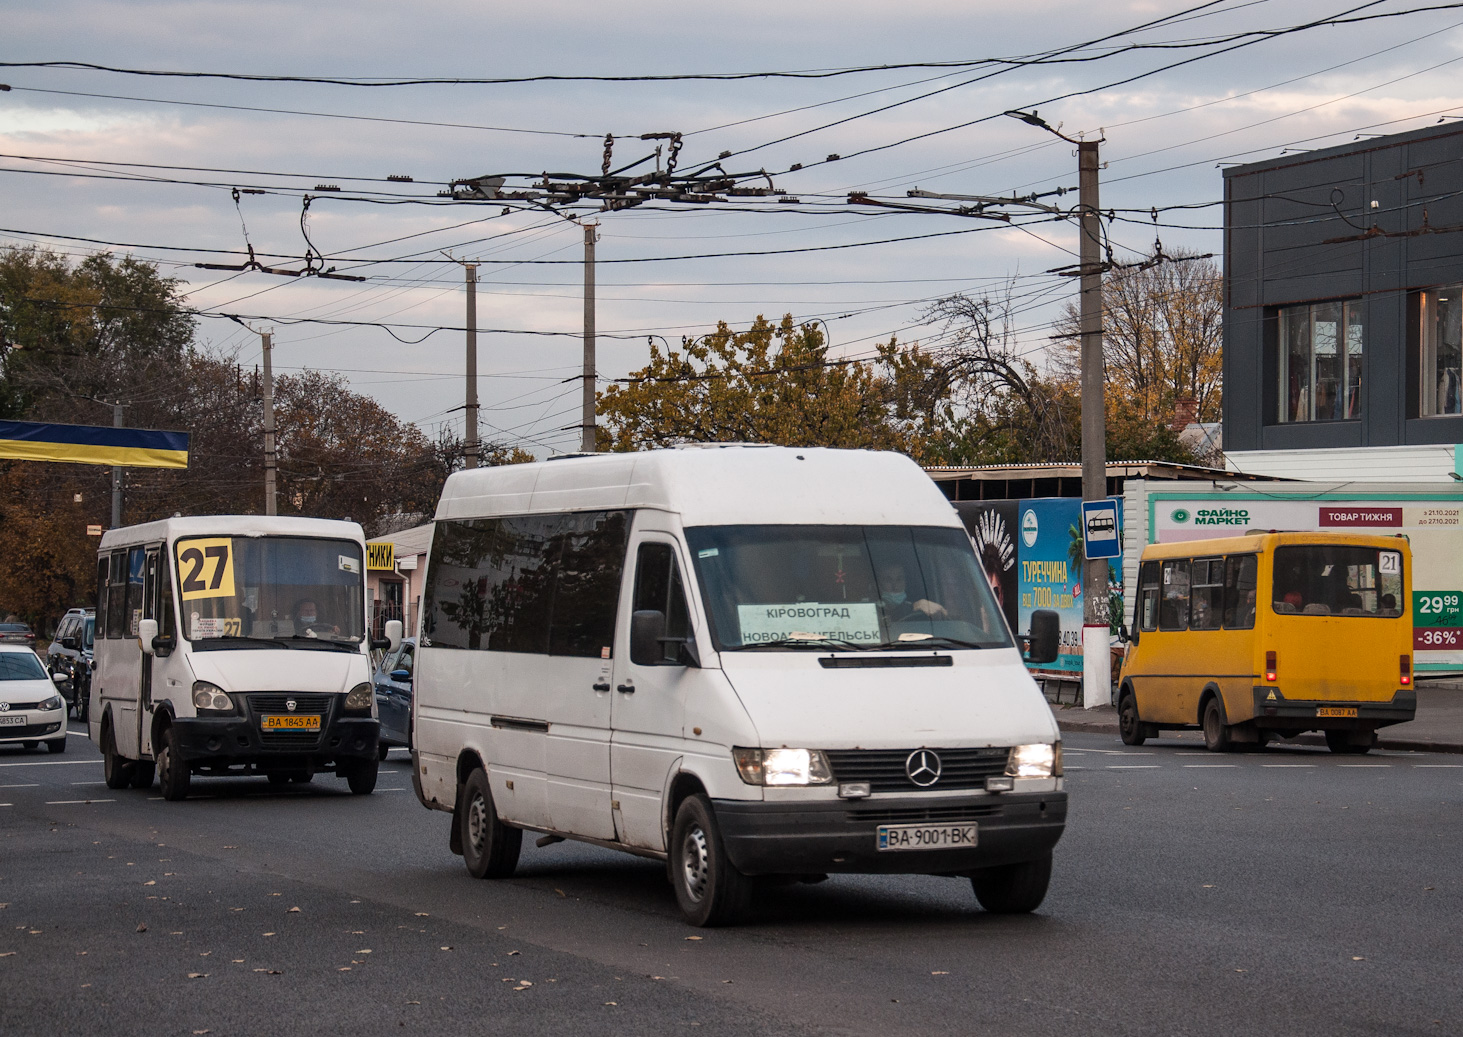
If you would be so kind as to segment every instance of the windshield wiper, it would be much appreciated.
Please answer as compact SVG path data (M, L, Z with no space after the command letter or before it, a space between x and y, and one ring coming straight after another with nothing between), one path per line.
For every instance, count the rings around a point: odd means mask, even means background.
M339 641L327 638L295 634L297 635L283 635L268 640L287 643L293 645L300 645L323 646L333 648L341 648L351 651L356 651L359 647L359 642L351 641Z
M726 648L724 651L742 651L766 648L806 647L825 651L831 647L852 651L862 651L867 646L843 639L809 635L796 635L787 637Z
M989 645L954 638L942 635L932 635L915 638L903 639L883 643L873 647L879 650L919 649L937 646L976 649L986 649Z

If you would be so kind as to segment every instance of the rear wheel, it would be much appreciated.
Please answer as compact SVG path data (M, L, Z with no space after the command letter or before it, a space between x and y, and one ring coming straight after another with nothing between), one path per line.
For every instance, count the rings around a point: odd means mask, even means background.
M378 746L378 761L382 762L386 761L389 751L389 746L381 742Z
M356 795L367 795L373 792L377 781L379 764L377 759L354 759L348 767L343 770L351 792Z
M181 740L175 727L170 726L164 731L162 742L157 758L157 765L159 784L164 797L167 801L181 801L188 796L191 774L188 765L181 752Z
M1050 851L1042 857L1031 861L977 870L971 874L971 882L977 900L986 911L999 914L1013 914L1028 913L1040 906L1048 890L1052 867L1052 856Z
M134 766L131 787L135 789L150 789L153 783L157 765L155 760L138 760Z
M1375 743L1376 736L1374 731L1361 736L1364 740L1359 743L1353 740L1358 737L1358 733L1345 730L1326 730L1324 734L1329 751L1336 754L1349 755L1359 755L1368 753Z
M104 777L107 787L114 790L124 789L130 786L135 770L135 762L119 755L116 750L114 737L109 727L104 730L103 741L103 753Z
M499 818L493 803L488 779L484 771L479 767L470 775L461 792L462 799L456 814L465 866L476 879L510 877L516 867L521 850L522 830L505 825Z
M1136 697L1130 690L1123 694L1119 708L1119 731L1123 745L1140 746L1144 744L1147 738L1146 725L1141 721L1136 703Z
M686 798L678 808L672 833L670 873L678 904L687 921L699 927L735 924L750 906L753 884L751 879L737 870L727 856L710 801L701 793Z
M1209 698L1204 710L1202 726L1205 746L1211 752L1226 752L1231 750L1232 744L1229 725L1226 724L1223 709L1218 696Z

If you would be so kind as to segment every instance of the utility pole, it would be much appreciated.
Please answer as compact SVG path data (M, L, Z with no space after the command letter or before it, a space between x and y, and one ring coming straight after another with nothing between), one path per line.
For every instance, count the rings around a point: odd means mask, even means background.
M478 467L480 458L478 410L479 411L477 375L477 328L476 301L477 263L464 263L466 294L466 385L465 408L465 467L471 469Z
M121 466L112 466L112 501L111 528L119 528L122 524L123 492L123 471ZM114 427L119 428L123 426L123 405L117 402L113 407Z
M1102 254L1099 203L1099 141L1078 142L1080 230L1081 438L1083 501L1101 500L1107 496L1102 322L1103 318ZM1111 703L1110 614L1108 580L1109 560L1086 558L1083 576L1083 702L1085 709Z
M584 310L581 437L581 452L594 452L596 448L595 421L596 402L595 395L596 360L595 299L595 246L598 224L585 223L584 228Z
M277 515L276 492L276 461L275 418L272 369L272 334L268 332L261 332L263 360L263 418L264 436L265 516Z

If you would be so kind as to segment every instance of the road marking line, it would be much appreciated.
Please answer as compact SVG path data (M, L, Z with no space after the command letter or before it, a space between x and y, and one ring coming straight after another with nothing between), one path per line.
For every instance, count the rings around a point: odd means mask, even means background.
M28 783L26 784L12 784L0 785L0 788L18 788L39 787L39 783Z
M1104 769L1162 769L1157 765L1109 765Z
M1181 766L1186 769L1203 769L1226 768L1234 768L1239 766L1234 764L1186 764Z
M374 791L379 792L403 792L407 790L401 788L379 788Z
M71 782L71 786L92 785L105 785L105 780L101 781L89 781Z
M13 805L14 804L8 803L0 803L0 807L12 807Z
M1315 768L1316 764L1297 764L1285 763L1283 764L1261 764L1262 768Z
M100 803L112 803L117 801L114 799L86 799L84 800L54 801L46 801L45 805L71 805Z
M1463 764L1413 764L1414 769L1456 769L1463 768Z
M12 763L0 763L0 767L52 766L67 765L100 765L102 760L66 760L64 761L36 761Z
M1390 764L1338 764L1337 767L1348 768L1390 768Z

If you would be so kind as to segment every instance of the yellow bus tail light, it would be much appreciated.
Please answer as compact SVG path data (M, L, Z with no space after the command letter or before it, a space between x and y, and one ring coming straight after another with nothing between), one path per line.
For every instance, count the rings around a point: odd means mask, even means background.
M1400 683L1403 685L1408 685L1412 682L1411 663L1410 656L1403 653L1400 657Z
M1278 675L1277 651L1267 651L1265 659L1265 680L1272 682L1276 682Z

